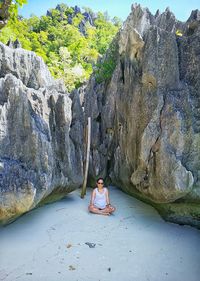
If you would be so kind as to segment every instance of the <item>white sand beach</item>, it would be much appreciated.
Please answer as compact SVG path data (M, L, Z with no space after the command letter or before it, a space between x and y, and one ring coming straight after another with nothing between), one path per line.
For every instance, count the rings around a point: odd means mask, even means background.
M80 199L80 190L75 191L59 201L34 210L26 214L10 225L0 228L0 280L11 281L58 281L105 281L109 280L118 281L196 281L200 281L200 230L187 226L182 226L164 222L153 208L125 194L114 187L110 187L111 203L117 207L116 213L110 216L101 216L88 213L87 208L91 192L89 188L85 199Z

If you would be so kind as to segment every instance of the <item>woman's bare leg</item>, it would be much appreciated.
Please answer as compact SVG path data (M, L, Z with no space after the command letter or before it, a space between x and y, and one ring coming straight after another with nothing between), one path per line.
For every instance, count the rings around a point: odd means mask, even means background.
M108 206L104 209L104 210L110 214L114 212L116 209L114 206L110 205Z
M92 213L104 215L109 215L109 213L106 209L100 210L97 208L91 205L88 207L88 210Z

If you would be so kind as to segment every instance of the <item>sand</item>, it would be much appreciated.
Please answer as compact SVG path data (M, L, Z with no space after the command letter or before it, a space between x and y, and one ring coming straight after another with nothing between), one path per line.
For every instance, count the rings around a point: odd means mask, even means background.
M0 280L13 281L58 281L105 281L109 280L120 281L199 281L200 277L200 231L192 227L166 223L153 208L125 194L114 187L110 187L111 203L117 207L116 213L110 216L91 215L87 210L91 190L89 188L85 199L80 199L80 190L73 192L61 200L34 210L26 214L10 225L0 228Z

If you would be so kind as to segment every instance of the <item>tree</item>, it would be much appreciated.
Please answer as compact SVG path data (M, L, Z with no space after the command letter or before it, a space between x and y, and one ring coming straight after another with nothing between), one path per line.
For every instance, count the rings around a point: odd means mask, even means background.
M9 18L15 18L17 14L18 9L19 5L20 7L24 4L27 3L27 0L14 0L16 1L8 0L0 0L0 29L1 29L6 25Z
M42 57L47 64L52 74L56 78L61 78L64 80L66 87L69 91L79 86L87 80L93 71L93 69L97 62L99 56L104 54L119 28L118 20L110 21L108 15L105 13L94 14L91 9L85 9L85 12L89 13L93 20L91 26L91 21L87 19L84 14L79 13L75 13L75 9L64 4L58 5L56 9L50 9L46 16L38 17L34 15L27 19L16 17L8 21L7 25L0 31L0 41L6 44L10 38L12 41L19 40L23 48L34 51L38 55ZM108 79L115 66L115 58L112 54L100 66L96 67L97 71L98 80Z
M112 20L112 22L115 26L120 27L122 25L122 21L119 17L115 16Z

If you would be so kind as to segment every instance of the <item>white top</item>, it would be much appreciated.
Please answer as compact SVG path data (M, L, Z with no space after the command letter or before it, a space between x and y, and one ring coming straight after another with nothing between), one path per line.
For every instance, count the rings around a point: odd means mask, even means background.
M104 186L103 191L101 194L98 190L98 188L95 188L95 193L94 204L97 208L104 209L106 206L106 195L107 187L106 189Z

